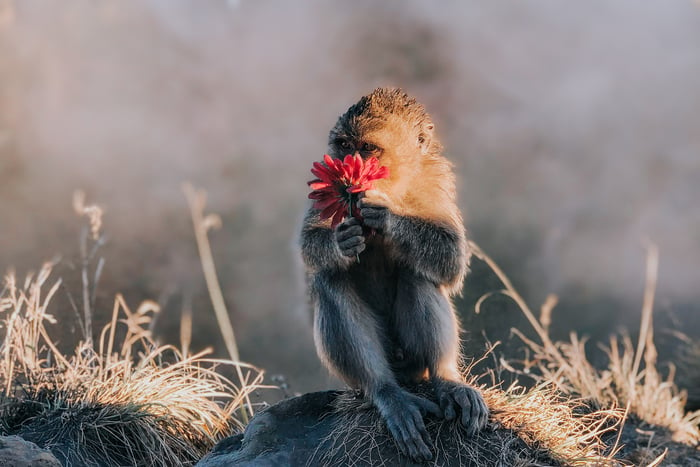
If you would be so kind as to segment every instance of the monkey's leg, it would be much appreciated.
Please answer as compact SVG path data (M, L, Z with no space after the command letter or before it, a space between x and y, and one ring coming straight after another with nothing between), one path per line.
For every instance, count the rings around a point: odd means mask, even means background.
M461 423L470 435L485 427L488 420L488 409L479 391L464 383L458 368L460 359L459 336L459 328L454 311L449 301L435 285L407 270L402 270L399 275L398 290L394 316L397 342L407 361L407 368L413 368L413 377L418 376L426 366L435 387L437 398L446 420L456 419L459 410Z
M437 405L425 399L409 393L397 384L386 357L383 342L387 338L372 313L358 296L345 273L317 273L312 287L316 303L314 328L317 350L326 365L332 368L350 385L361 389L377 408L401 451L416 461L430 460L432 443L422 417L428 412L438 416L443 415Z

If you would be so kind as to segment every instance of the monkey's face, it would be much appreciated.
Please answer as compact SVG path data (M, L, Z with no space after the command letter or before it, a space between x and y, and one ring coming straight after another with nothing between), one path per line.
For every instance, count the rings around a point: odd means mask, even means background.
M364 158L375 157L379 159L380 164L390 169L390 174L388 178L375 182L376 189L390 191L394 194L400 196L409 188L412 176L420 172L420 167L425 157L425 148L429 136L424 128L411 121L392 114L386 114L379 116L373 116L361 114L349 117L345 115L341 117L336 125L331 131L329 140L329 155L336 158L341 158L348 154L359 155Z

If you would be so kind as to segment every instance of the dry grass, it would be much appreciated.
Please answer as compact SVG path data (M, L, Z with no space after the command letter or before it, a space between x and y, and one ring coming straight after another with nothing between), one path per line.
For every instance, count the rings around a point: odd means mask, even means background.
M208 237L209 229L220 228L222 224L221 218L216 214L205 215L205 211L207 196L206 191L196 189L189 183L185 183L182 188L188 202L203 272L216 318L231 360L236 363L240 362L239 352L234 330L225 303L221 289ZM239 413L243 423L247 424L249 420L246 407L241 406ZM244 377L240 365L235 365L239 381L243 381ZM252 414L252 404L246 395L245 401L248 408Z
M600 437L611 431L621 421L622 411L608 410L586 413L582 411L580 402L564 397L552 386L543 386L527 389L514 385L504 390L492 384L481 389L492 411L490 427L470 438L456 422L448 422L430 417L426 418L426 426L436 448L435 457L429 465L437 466L450 465L471 466L494 465L524 466L553 465L616 465L613 454ZM335 412L332 416L333 429L320 445L308 465L393 465L397 448L377 412L361 397L351 391L339 396L334 403ZM410 389L428 398L434 398L434 392L430 384L424 383Z
M614 465L614 452L602 440L603 435L617 428L622 420L623 412L615 408L605 410L589 411L582 401L562 396L555 386L550 384L544 384L528 389L514 385L505 390L494 386L482 389L485 400L493 412L492 419L504 428L512 430L530 446L536 446L547 451L551 457L565 465Z
M233 414L261 381L261 372L247 365L235 363L246 376L239 386L217 372L217 368L234 362L206 358L208 351L186 355L171 346L157 346L152 339L147 327L158 306L146 301L133 312L119 294L115 300L111 322L103 328L96 349L83 340L71 356L61 353L47 331L47 325L57 320L46 311L49 303L59 287L60 279L50 284L51 264L46 264L36 277L30 276L20 285L13 274L7 274L0 302L1 323L5 334L1 347L0 380L3 389L0 410L4 434L17 434L53 451L63 462L74 465L145 465L172 466L192 463L201 457L216 441L242 427Z
M470 244L475 255L488 264L501 280L505 288L500 292L516 302L538 335L540 343L529 339L517 330L513 330L525 343L534 355L519 369L509 368L517 372L524 373L523 369L527 369L527 375L553 387L563 394L581 398L596 407L614 410L618 407L626 407L626 414L633 415L651 425L668 429L674 441L695 447L700 440L700 411L686 413L685 406L687 395L675 385L673 367L668 376L663 379L656 367L657 354L653 339L652 313L658 263L658 251L651 245L648 250L646 284L639 340L636 347L628 336L623 336L621 341L616 337L612 337L609 346L605 348L609 361L607 369L598 370L589 362L585 347L586 341L571 333L570 342L553 342L549 336L547 328L556 299L548 299L542 309L538 320L501 270L475 243ZM649 465L658 464L663 458L662 454ZM484 296L477 305L477 309L489 296Z

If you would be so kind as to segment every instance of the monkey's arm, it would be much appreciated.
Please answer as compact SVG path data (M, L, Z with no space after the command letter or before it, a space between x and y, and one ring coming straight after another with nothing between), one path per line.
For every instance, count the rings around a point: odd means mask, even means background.
M364 237L362 235L362 228L359 221L351 217L346 219L333 230L320 224L317 210L310 209L305 216L301 236L301 249L303 261L310 270L315 272L326 270L344 270L352 263L355 257L365 249Z
M465 235L463 230L446 225L442 225L415 217L398 215L392 212L386 207L373 204L363 200L360 205L364 224L381 232L391 241L399 261L430 281L436 284L453 284L461 282L466 272L468 260Z
M392 214L388 230L386 234L392 241L400 261L408 265L414 265L417 272L436 284L452 283L463 278L467 267L466 243L464 233L450 227L440 225L418 218Z

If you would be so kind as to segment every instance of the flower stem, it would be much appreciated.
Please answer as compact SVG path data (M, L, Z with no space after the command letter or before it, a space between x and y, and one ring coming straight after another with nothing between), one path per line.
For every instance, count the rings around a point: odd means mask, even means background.
M352 194L351 196L348 205L348 215L351 217L353 217L353 203ZM359 253L356 254L356 258L358 265L360 262L360 260Z

